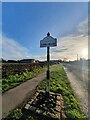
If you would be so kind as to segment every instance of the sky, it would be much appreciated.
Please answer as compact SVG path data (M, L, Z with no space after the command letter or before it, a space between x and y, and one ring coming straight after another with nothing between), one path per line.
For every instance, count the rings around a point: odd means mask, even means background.
M89 2L89 0L1 0L4 2Z
M41 60L46 60L46 48L40 48L40 40L42 40L47 34L47 32L50 32L51 36L55 38L57 38L58 44L58 46L56 47L51 48L50 55L52 60L53 59L64 59L66 58L71 60L72 59L76 59L77 53L79 57L83 57L85 58L87 57L88 37L88 24L87 26L88 20L88 3L86 2L35 2L3 2L2 5L2 21L0 20L0 24L2 23L2 57L7 60L10 59L15 59L15 60L27 58L29 59L33 58Z

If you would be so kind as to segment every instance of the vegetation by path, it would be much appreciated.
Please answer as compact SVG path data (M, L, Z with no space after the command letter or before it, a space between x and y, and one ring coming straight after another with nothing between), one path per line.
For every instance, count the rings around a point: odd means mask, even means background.
M29 72L28 71L24 72L22 73L24 74L18 75L19 74L13 75L11 75L6 78L7 79L2 79L2 91L3 93L7 91L12 88L13 88L22 83L30 79L35 77L41 73L45 71L45 67L41 68L35 69L33 71Z
M81 110L80 105L71 87L66 74L62 66L58 66L60 67L56 68L56 70L51 72L50 86L50 90L57 93L62 94L63 98L64 96L65 107L65 111L67 118L67 120L86 120L86 117ZM37 120L37 118L33 115L31 115L31 114L27 116L24 112L23 114L23 110L18 108L17 109L13 111L10 115L8 120L10 119L14 120L18 120L16 119L21 120L23 117L24 119L25 120ZM37 87L37 89L45 90L46 86L46 79L44 79Z

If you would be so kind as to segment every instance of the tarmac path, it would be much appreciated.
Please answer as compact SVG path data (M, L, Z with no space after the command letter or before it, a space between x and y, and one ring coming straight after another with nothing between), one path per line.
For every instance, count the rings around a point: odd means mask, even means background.
M33 97L31 96L35 93L35 89L38 84L44 79L46 78L46 72L45 72L41 74L36 77L31 79L27 81L12 89L11 89L3 94L2 97L2 118L4 118L8 116L13 109L14 109L20 105L24 103L25 103L28 98ZM56 65L52 67L51 67L50 71L52 71L58 66Z

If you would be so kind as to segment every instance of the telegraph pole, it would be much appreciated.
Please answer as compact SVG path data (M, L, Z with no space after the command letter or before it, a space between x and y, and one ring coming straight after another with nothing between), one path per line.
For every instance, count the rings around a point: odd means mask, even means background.
M77 62L78 60L78 53L77 55Z

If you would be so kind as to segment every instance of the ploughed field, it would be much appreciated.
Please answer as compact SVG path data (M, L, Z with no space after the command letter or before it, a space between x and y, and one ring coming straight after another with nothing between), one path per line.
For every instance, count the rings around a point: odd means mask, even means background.
M46 65L43 63L2 63L2 78L7 78L8 76L18 74L19 75L23 73L24 72L28 72L26 71L30 72L37 68L43 67Z
M33 63L32 64L26 63L3 63L2 66L2 92L5 92L10 89L17 86L18 85L32 78L37 76L39 74L45 71L45 64Z

